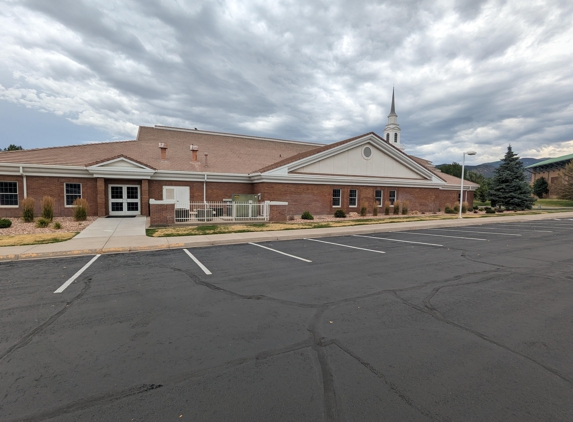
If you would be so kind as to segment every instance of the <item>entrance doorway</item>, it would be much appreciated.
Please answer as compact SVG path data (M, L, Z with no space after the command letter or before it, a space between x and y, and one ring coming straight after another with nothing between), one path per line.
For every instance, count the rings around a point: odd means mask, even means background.
M136 185L109 185L109 215L127 216L128 215L137 215L141 214L140 209L140 186Z

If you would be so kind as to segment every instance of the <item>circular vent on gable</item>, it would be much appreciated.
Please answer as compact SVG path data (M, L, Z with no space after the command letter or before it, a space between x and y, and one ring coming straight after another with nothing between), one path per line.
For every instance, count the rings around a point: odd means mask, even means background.
M362 153L363 157L366 159L370 159L372 155L372 151L371 147L367 146L363 148Z

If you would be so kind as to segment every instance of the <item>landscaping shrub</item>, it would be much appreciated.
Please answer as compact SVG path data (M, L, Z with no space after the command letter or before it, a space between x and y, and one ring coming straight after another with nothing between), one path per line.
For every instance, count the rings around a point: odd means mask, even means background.
M478 210L480 208L476 205L474 206L473 207L474 210Z
M460 203L458 202L457 201L454 205L453 209L457 214L459 211L460 207Z
M401 211L402 215L407 215L408 213L409 202L408 201L404 201L402 204L402 208Z
M54 200L52 197L48 196L44 196L41 203L42 211L42 216L43 218L48 220L51 222L53 219L53 212Z
M394 207L393 212L394 215L399 215L400 213L400 208L401 204L400 201L396 200L394 203Z
M289 215L287 218L288 221L293 221L295 220L295 216L293 215Z
M486 207L485 212L487 214L494 214L495 212L495 210L489 207Z
M504 211L503 209L499 208L498 208L494 211L498 213L503 213Z
M88 201L82 198L78 198L73 202L74 208L74 220L77 221L84 221L87 219L88 207Z
M367 208L364 206L362 206L360 210L360 215L362 216L366 216L367 214Z
M55 222L53 226L53 228L58 230L62 228L61 223L59 222Z
M11 227L12 223L11 220L7 219L0 218L0 229L3 228L7 228Z
M26 222L33 222L34 218L34 199L30 197L29 197L22 200L22 217L25 223Z
M45 218L41 217L37 219L36 222L35 226L38 228L45 228L49 226L50 222L51 221Z
M473 212L475 214L479 213L477 209L476 211L475 208Z
M469 204L467 202L463 202L462 205L462 213L467 213L468 209L469 209Z
M445 213L448 214L457 214L457 210L456 212L455 210L451 208L446 206L444 210Z
M334 217L337 218L346 218L346 214L342 209L338 209L334 214Z
M314 218L310 213L309 211L305 211L301 216L301 219L308 220L314 220Z
M391 206L389 202L386 202L384 206L384 213L385 215L389 215L390 214L390 210Z
M372 215L375 216L379 215L378 214L378 207L379 206L375 205L372 211Z

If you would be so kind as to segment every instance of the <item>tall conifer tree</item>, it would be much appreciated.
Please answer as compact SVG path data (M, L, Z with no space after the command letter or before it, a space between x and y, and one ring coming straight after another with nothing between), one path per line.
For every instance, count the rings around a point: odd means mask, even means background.
M523 164L518 157L512 150L509 144L507 152L500 165L495 171L489 191L489 199L498 206L503 206L508 210L531 209L535 200L532 196L532 190L525 178L523 170Z

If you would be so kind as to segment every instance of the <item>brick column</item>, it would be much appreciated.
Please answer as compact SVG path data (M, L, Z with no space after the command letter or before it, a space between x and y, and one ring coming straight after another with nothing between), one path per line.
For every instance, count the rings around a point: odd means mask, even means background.
M107 215L106 211L107 205L105 199L105 179L103 178L97 178L97 215L100 217Z
M145 216L149 216L149 182L147 179L143 179L141 185L141 215Z

